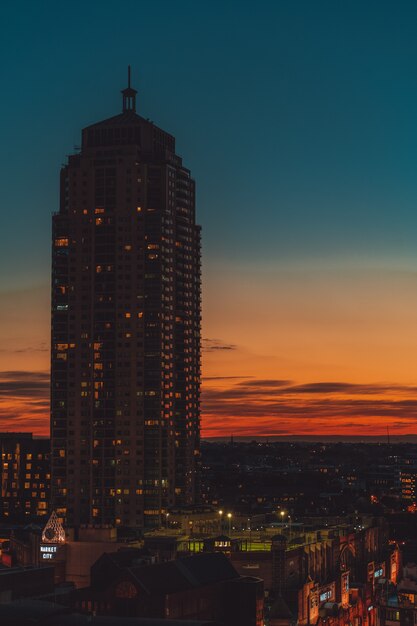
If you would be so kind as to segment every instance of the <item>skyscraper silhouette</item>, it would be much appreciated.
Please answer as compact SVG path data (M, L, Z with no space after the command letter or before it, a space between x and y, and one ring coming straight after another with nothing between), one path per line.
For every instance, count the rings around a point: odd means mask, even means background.
M150 527L158 525L168 506L194 504L198 489L200 358L200 227L195 224L195 183L175 151L175 138L136 113L136 91L130 86L130 68L127 88L122 91L123 109L120 114L83 129L81 153L70 156L61 173L60 211L53 216L51 412L52 460L52 504L67 527L87 524Z

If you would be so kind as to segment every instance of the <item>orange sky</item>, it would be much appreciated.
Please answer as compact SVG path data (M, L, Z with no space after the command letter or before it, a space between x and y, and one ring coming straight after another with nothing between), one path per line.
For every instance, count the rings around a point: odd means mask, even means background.
M416 433L417 402L415 377L417 354L417 274L406 269L393 270L375 266L366 270L341 265L328 268L318 264L305 268L294 267L277 270L260 267L217 267L213 263L205 271L203 299L203 436L306 434L385 434L388 425L392 434ZM46 434L48 430L49 302L49 286L1 293L0 322L0 429L29 430L37 434Z
M204 412L203 435L208 436L233 433L237 435L278 434L385 434L387 425L394 433L416 433L417 403L415 381L417 353L417 274L404 269L395 270L375 267L367 270L341 265L330 267L311 264L308 268L293 268L278 270L249 267L214 271L207 276L204 293L205 311L205 336L219 341L205 341L203 399Z

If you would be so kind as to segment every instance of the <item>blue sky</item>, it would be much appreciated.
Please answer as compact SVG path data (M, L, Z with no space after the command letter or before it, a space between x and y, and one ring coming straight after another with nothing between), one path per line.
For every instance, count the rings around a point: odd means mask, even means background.
M415 258L417 181L415 175L417 132L417 7L415 3L361 2L135 2L118 4L107 2L19 2L2 9L1 45L3 97L0 102L2 141L2 240L0 263L3 282L42 280L49 263L49 213L58 207L58 168L80 140L80 127L118 112L128 63L132 64L134 83L139 91L139 112L176 135L178 148L198 181L199 219L204 225L205 258L240 263L298 262L304 259L355 258L372 259Z

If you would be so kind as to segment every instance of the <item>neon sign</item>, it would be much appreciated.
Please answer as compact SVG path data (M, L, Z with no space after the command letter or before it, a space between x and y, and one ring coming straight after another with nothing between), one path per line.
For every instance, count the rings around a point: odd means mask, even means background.
M42 559L48 560L52 559L56 556L57 550L57 546L51 545L41 545L40 548L40 552L42 556Z

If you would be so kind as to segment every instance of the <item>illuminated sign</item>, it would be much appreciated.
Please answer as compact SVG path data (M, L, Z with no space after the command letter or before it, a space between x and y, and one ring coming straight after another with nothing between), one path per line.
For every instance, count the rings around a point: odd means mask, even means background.
M335 597L335 583L331 583L331 584L324 586L319 589L319 603L321 604L330 601L334 601Z
M382 576L383 576L384 572L383 573L383 568L378 568L380 569L375 570L374 574L374 578L378 578Z
M349 601L349 572L346 572L342 574L341 579L341 600L343 605L348 605Z
M50 544L54 545L59 544L64 544L66 539L65 531L55 511L53 511L42 533L42 540L41 538L43 544Z
M55 558L57 551L57 546L53 545L41 545L40 547L40 551L42 558L42 559L49 560Z
M310 588L310 603L309 610L310 624L315 624L318 618L319 604L319 599L318 586L308 585L306 589Z
M324 602L332 598L332 590L328 590L320 594L319 598L320 600L320 602Z
M391 555L390 561L391 569L391 573L390 577L392 582L396 585L398 573L398 552L396 549Z

